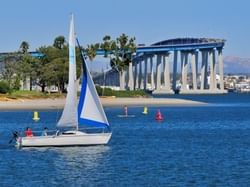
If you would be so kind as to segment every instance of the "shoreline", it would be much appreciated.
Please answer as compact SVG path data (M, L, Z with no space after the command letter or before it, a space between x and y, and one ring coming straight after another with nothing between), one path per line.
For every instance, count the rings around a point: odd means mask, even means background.
M206 105L207 103L189 100L185 99L165 98L111 98L107 97L109 98L100 98L101 102L104 107L121 107L125 105L130 106L197 106ZM21 99L17 100L5 101L0 101L0 111L9 110L36 110L63 109L65 102L65 98L57 98L55 99L27 99L23 100Z

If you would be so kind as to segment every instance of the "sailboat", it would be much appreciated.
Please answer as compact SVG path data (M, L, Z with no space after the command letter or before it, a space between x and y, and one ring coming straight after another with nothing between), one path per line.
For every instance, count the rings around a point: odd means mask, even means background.
M82 53L81 53L83 69L81 89L79 101L78 103L77 94L78 81L76 75L76 55L75 50L76 40L74 28L74 19L72 14L70 23L69 42L69 77L68 90L65 105L60 119L57 124L58 131L54 135L23 137L19 136L15 138L18 147L29 147L52 146L71 146L94 145L107 144L111 137L112 133L106 116L97 93L86 63ZM87 126L88 130L79 128L82 126ZM91 132L86 132L90 129L88 128L91 127Z

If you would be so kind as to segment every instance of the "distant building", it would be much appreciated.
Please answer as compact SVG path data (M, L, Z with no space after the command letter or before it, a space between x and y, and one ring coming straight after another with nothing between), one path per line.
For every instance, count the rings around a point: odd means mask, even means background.
M225 88L231 91L240 92L250 92L250 77L246 75L229 75L225 76Z

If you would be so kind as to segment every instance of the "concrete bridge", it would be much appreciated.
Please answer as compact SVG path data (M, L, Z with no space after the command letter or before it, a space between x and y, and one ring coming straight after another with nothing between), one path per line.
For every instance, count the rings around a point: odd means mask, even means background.
M149 46L138 46L133 62L129 64L129 67L124 76L125 80L126 80L125 85L128 89L133 90L137 89L152 90L154 94L171 94L176 92L192 94L205 93L213 94L216 93L227 93L224 89L224 83L223 78L224 74L223 69L223 62L222 51L226 40L219 39L201 38L178 38L176 39L166 40L155 43ZM179 79L177 76L178 69L180 73Z

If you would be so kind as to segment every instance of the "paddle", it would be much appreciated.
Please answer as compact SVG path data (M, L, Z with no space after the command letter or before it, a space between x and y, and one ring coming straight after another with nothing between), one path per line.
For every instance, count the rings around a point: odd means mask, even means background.
M10 144L14 141L12 140L17 140L18 136L19 138L19 133L17 131L13 131L15 132L12 132L12 137L9 141L9 145Z

